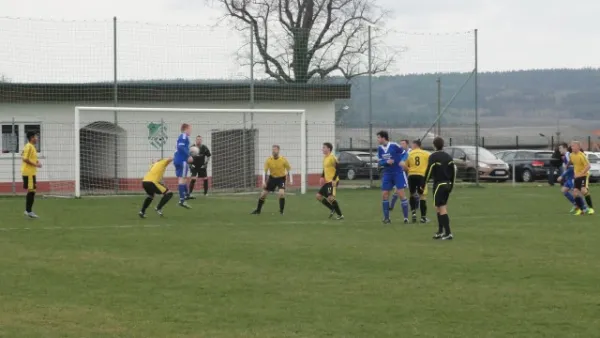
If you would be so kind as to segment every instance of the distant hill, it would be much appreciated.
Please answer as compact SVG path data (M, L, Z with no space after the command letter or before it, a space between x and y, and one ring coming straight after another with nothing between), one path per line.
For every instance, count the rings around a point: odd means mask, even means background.
M478 77L479 85L479 105L481 121L489 127L555 124L559 115L563 124L569 124L567 120L600 121L600 69L549 69L506 72L480 73ZM373 119L375 123L393 126L418 127L429 125L435 120L437 109L437 74L424 75L384 76L373 77ZM352 99L346 103L350 108L346 110L339 110L338 120L349 126L365 126L368 122L368 77L360 77L352 80ZM443 126L455 126L471 124L474 116L474 83L472 78L449 108L443 119ZM440 74L442 86L442 107L453 96L468 78L470 74L460 73Z

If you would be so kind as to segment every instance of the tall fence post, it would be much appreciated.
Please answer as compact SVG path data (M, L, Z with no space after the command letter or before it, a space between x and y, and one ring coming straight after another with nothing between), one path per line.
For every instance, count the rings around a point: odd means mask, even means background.
M477 167L479 163L479 123L478 100L478 31L476 28L474 31L474 51L475 55L474 62L474 99L475 121L475 135L476 140L475 144L476 156L475 160ZM476 171L476 185L479 186L479 168Z
M591 136L588 135L587 141L588 143L588 151L593 151L592 146L591 140Z
M436 83L437 81L437 113L436 134L441 137L441 86L441 77L438 77Z
M10 142L12 157L12 191L13 195L16 195L16 167L15 169L16 163L16 147L18 143L18 140L15 131L16 126L15 123L15 119L13 116L12 120L11 131L11 142Z
M369 152L370 160L369 164L373 162L373 138L372 99L372 47L371 30L372 28L370 24L368 27L368 102L369 124ZM373 178L373 171L369 170L370 187L374 187Z
M519 149L519 137L517 134L515 137L515 143L516 149Z
M117 69L118 65L117 38L117 18L116 15L113 19L113 106L118 108L118 74ZM119 135L118 124L118 113L115 109L114 114L114 144L115 148L114 159L114 185L115 193L118 193L119 189L119 179L118 172L119 156L118 139Z

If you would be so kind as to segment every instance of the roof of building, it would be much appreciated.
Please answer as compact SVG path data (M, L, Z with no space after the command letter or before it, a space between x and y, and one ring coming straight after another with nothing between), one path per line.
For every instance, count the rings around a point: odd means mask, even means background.
M180 82L131 82L119 83L117 87L117 97L119 102L135 102L139 101L162 102L225 101L249 101L251 90L249 83L224 82L220 83L182 81ZM16 83L6 82L0 84L0 103L68 102L85 102L114 101L114 88L112 83L55 84L51 83ZM276 101L306 102L315 101L328 101L350 98L350 84L295 84L255 83L254 88L255 102Z

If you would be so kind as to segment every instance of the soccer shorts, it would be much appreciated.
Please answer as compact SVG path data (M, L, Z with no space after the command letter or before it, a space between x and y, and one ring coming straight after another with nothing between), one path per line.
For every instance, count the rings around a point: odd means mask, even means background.
M574 179L574 189L576 189L580 190L583 188L587 188L588 184L588 177L578 177Z
M149 196L153 196L156 194L165 194L168 190L168 188L157 182L145 181L141 183L144 190Z
M419 191L419 189L424 186L426 191L425 178L425 177L421 175L409 175L408 177L408 181L409 191L411 195L413 195L417 193L421 194ZM425 195L425 192L423 192L422 195Z
M23 189L25 189L28 191L35 191L37 187L36 180L36 175L24 175L23 177L22 175L23 185Z
M270 191L268 192L273 192L280 189L285 189L286 177L277 177L269 176L267 182L265 190Z
M206 178L207 176L207 170L206 168L196 167L190 167L190 175L191 177Z
M331 196L335 197L336 195L336 189L337 183L329 182L323 185L320 189L318 193L320 195L326 198L330 197Z
M436 186L434 188L434 197L433 195L434 202L435 207L439 207L447 205L451 190L451 186L450 183L443 182L445 183L440 183Z
M564 179L561 183L563 184L561 185L569 190L570 190L574 188L574 180L572 179Z
M187 162L184 162L180 163L174 163L176 176L178 178L186 177L188 174L188 168L189 170L188 164Z
M381 188L382 191L391 191L394 187L397 189L405 189L407 186L407 178L406 173L404 171L396 173L384 173L382 177Z

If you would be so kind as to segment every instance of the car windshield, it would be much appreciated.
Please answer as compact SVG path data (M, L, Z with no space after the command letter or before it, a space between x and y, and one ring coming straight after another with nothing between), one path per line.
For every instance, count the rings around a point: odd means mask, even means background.
M539 152L535 154L535 158L542 159L551 159L552 157L552 153L548 152Z
M492 160L496 160L497 158L495 155L485 148L479 147L479 160L482 161ZM467 155L470 158L474 159L476 155L476 148L472 147L470 148L464 148L460 149L463 150Z
M596 156L598 155L592 154L588 154L588 161L591 163L600 163L600 157Z
M360 160L368 162L371 159L370 154L366 153L367 154L357 154L357 156ZM373 160L377 160L377 156L375 155L372 156Z

